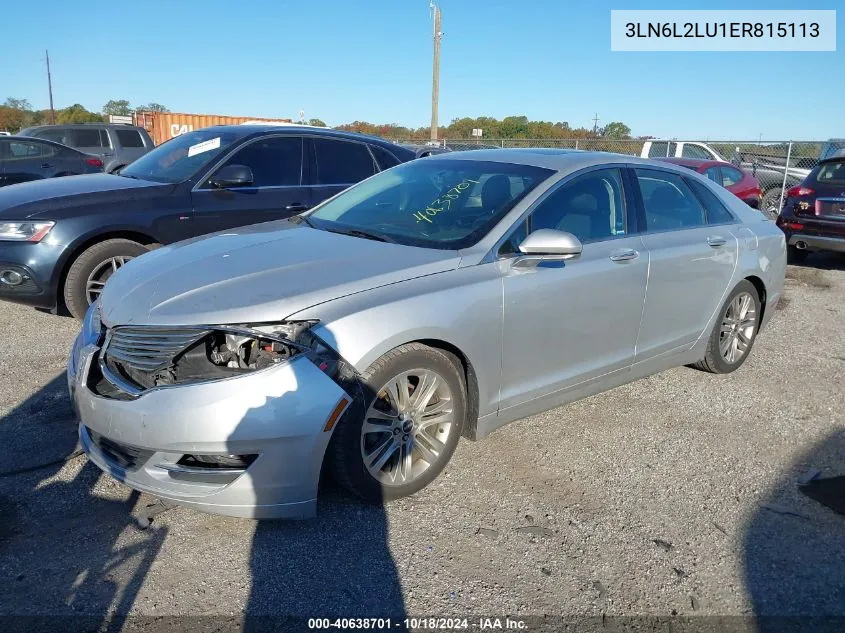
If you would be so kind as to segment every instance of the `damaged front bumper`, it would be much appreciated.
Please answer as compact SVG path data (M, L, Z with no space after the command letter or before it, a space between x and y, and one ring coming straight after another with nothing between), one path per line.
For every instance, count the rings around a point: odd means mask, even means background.
M342 388L304 355L270 368L223 380L151 389L132 399L107 398L90 389L88 378L101 350L95 342L85 340L85 332L75 342L68 364L68 381L72 399L81 421L79 429L80 441L89 458L101 469L135 489L206 512L253 518L306 518L315 515L318 481L325 451L331 435L332 423L352 400Z

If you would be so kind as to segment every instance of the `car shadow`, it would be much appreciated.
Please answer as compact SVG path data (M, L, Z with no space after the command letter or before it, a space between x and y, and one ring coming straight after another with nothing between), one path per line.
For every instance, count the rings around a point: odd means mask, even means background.
M811 252L803 262L792 264L797 267L808 268L813 268L825 270L845 270L845 253L832 252L828 251L819 251L815 252Z
M0 613L4 631L65 630L119 631L166 536L166 530L155 525L142 532L132 514L140 497L137 493L125 494L125 489L93 492L103 474L80 454L77 445L77 423L71 408L64 375L59 375L0 419L0 588ZM132 539L123 538L130 532L139 532Z
M352 497L335 484L323 463L320 481L316 518L301 520L261 520L257 522L252 544L250 562L251 588L245 611L244 630L248 632L282 630L309 630L308 618L390 618L390 624L369 624L371 630L404 631L405 608L400 579L388 542L389 526L384 504L368 505ZM279 405L279 399L301 397L295 389L269 399L261 406L265 417ZM260 492L255 499L256 505L271 505L278 500ZM230 437L230 441L239 435L237 427ZM244 418L255 416L254 408Z
M833 632L845 630L845 516L803 494L799 485L814 475L824 479L845 475L845 428L829 435L803 454L788 471L780 473L777 483L762 498L759 506L747 524L744 540L744 571L746 584L757 620L757 629L764 633L787 631ZM840 487L835 494L845 497L845 487Z

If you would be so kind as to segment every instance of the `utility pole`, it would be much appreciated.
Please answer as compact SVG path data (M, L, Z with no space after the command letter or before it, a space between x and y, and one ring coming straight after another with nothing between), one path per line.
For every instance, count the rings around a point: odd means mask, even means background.
M442 37L441 22L441 12L438 6L432 1L429 8L433 10L433 41L434 45L433 60L432 104L431 127L431 140L436 141L438 137L438 119L439 85L440 49L440 42Z
M597 113L596 113L593 120L594 122L594 128L593 130L594 136L597 136L597 124L600 119L599 118Z
M46 57L46 61L48 81L49 100L50 106L50 123L55 125L55 115L52 90L51 77L49 54L48 50L45 49Z

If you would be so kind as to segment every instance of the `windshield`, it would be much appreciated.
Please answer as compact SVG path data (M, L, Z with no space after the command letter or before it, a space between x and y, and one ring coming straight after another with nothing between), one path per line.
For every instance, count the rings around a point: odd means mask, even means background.
M218 157L241 137L233 132L222 132L217 129L209 128L180 135L162 144L121 170L120 175L159 182L168 183L182 182L195 174L208 162Z
M367 233L376 238L408 245L442 249L461 249L475 244L525 195L555 172L543 168L505 163L468 160L424 159L407 163L381 173L352 188L315 210L307 219L312 226L319 229L356 234Z

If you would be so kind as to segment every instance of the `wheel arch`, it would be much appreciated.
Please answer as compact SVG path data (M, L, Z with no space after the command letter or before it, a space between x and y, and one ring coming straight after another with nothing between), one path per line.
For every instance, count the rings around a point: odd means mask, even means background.
M64 258L56 284L56 306L61 310L68 310L64 303L64 287L70 268L76 260L85 250L98 243L111 239L126 239L137 242L145 246L154 246L159 244L158 240L150 234L143 231L130 229L116 229L86 236L73 245Z
M460 348L442 339L422 338L411 342L416 342L438 350L446 352L455 357L460 363L463 370L467 389L467 406L465 423L463 427L462 436L471 440L476 440L477 423L479 415L479 392L476 372L470 360Z
M755 275L749 275L743 279L750 282L756 288L760 302L760 315L757 323L763 323L767 304L767 292L765 284L761 278Z

